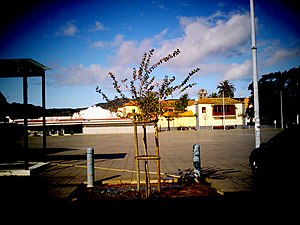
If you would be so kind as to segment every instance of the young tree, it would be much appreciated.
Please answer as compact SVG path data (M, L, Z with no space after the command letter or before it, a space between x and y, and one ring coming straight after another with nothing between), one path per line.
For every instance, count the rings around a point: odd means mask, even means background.
M138 69L134 68L131 80L123 79L120 84L112 72L108 73L113 81L113 86L117 93L115 96L114 100L121 100L125 102L129 101L133 101L138 108L138 112L136 113L135 120L137 119L142 123L143 131L144 159L145 166L146 194L148 198L150 190L150 185L148 161L149 157L148 158L146 127L146 122L154 122L155 136L155 156L157 156L157 161L156 165L157 169L158 193L160 192L160 164L158 131L157 124L159 116L164 114L164 107L166 108L164 104L165 100L177 90L180 94L197 83L189 83L190 78L200 70L199 68L192 70L179 85L173 85L175 80L175 76L170 77L165 75L161 83L157 82L152 74L152 73L157 67L163 63L165 63L174 58L180 53L179 49L175 50L173 53L168 55L152 65L149 65L154 52L154 48L147 53L146 51L143 55L140 65ZM134 123L134 138L136 155L135 156L137 168L139 168L138 156L139 156L137 132L137 123ZM101 94L103 98L109 103L114 103L114 101L110 100L105 93L103 93L102 89L97 86L96 91ZM137 169L137 177L138 191L139 189L139 169ZM130 95L129 97L124 94L124 90L129 91ZM180 108L184 103L184 101L176 105ZM186 95L183 99L187 97Z
M96 87L96 92L102 95L103 99L112 105L113 105L116 100L122 100L122 102L134 101L139 110L138 115L138 119L142 121L157 120L159 115L163 115L164 109L162 104L164 100L173 95L177 90L180 94L193 87L196 83L189 83L190 80L201 68L196 68L190 72L179 85L173 85L175 81L175 76L170 77L165 75L161 83L157 82L152 74L152 73L158 66L171 60L180 54L180 50L178 49L164 57L154 64L150 65L152 57L154 53L154 49L151 49L148 53L146 52L143 54L139 69L133 68L132 78L131 80L125 79L120 82L116 79L115 75L111 72L107 73L113 81L113 86L117 93L114 97L114 100L109 99L99 86ZM130 97L124 94L124 90L130 93ZM114 105L115 110L119 105Z

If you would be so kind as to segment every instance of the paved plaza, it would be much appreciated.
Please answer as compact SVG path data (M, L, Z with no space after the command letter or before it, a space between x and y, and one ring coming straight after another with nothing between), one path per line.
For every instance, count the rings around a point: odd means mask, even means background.
M220 219L221 222L227 221L247 222L256 222L258 218L268 221L272 218L277 222L279 218L286 221L295 217L295 207L298 192L296 186L283 179L277 181L289 184L284 192L279 190L257 193L248 160L250 152L255 147L255 132L253 128L246 129L210 130L163 131L159 133L160 167L162 181L171 182L180 176L193 172L193 144L200 144L200 155L201 173L221 194L218 199L211 196L207 198L185 198L167 199L160 201L106 201L101 203L90 201L79 203L74 194L77 188L87 184L88 170L87 149L94 148L94 184L117 184L130 183L134 186L137 182L134 141L133 134L109 134L87 135L80 134L60 136L48 136L46 154L43 149L43 138L39 136L29 136L29 151L31 160L45 158L45 165L33 170L31 176L20 176L16 177L6 176L1 177L0 195L1 203L4 208L1 213L8 218L23 221L25 217L32 222L34 218L41 215L45 218L54 222L61 221L63 217L69 224L71 220L76 222L83 217L85 222L88 217L99 219L103 218L107 219L125 221L136 214L146 216L145 209L163 216L169 223L171 218L177 223L178 218L184 217L184 221L204 218L212 222ZM261 142L266 142L282 129L261 128ZM149 161L151 187L155 188L157 176L155 160ZM147 136L149 154L154 154L154 134L152 133ZM143 153L142 137L140 133L139 138L139 150ZM143 161L140 161L140 170L143 171ZM145 175L141 172L141 180L143 181ZM116 216L111 217L112 212L117 213ZM19 217L14 215L24 215Z
M216 130L205 129L197 131L181 131L159 132L159 147L161 180L168 181L177 177L181 174L190 173L193 169L193 144L199 144L200 148L200 155L201 173L218 189L222 192L235 192L252 191L254 187L254 183L248 161L249 152L255 147L255 132L252 128L248 129ZM137 184L134 141L133 134L106 134L92 135L74 134L76 135L54 136L47 137L47 148L46 159L50 165L40 170L36 175L46 177L52 182L51 192L54 196L63 198L69 195L77 186L83 182L87 183L87 148L94 148L94 182L108 183L111 184L128 183ZM29 148L33 151L42 151L42 137L34 137L29 137ZM261 128L261 142L264 142L282 129ZM150 171L150 179L154 184L157 179L157 173L155 160L149 160L148 164ZM155 154L154 139L154 134L150 133L147 137L148 149L148 154ZM144 162L140 160L141 182L144 180ZM142 137L139 133L139 152L143 153Z

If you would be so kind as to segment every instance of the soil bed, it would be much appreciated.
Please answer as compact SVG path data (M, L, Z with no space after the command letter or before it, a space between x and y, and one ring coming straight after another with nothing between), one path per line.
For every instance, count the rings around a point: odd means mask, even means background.
M85 184L80 185L73 193L70 200L79 202L82 201L89 201L112 200L128 200L151 199L165 199L198 197L205 196L219 196L222 194L208 182L205 180L198 181L189 181L173 183L161 183L161 190L159 195L157 189L157 184L151 184L151 189L150 196L146 197L145 185L141 184L139 192L136 184L102 184L94 185L94 187L89 187Z

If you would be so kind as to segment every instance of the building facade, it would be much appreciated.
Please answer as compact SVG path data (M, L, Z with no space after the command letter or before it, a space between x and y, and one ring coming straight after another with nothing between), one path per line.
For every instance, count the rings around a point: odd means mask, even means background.
M187 107L185 112L174 115L172 115L172 111L167 112L163 115L159 117L158 124L159 128L165 130L182 129L193 129L197 130L202 128L211 129L218 129L222 128L226 129L243 127L246 125L245 102L231 98L211 98L203 97L196 100L190 100ZM135 105L130 102L119 108L118 113L119 117L128 118L132 117L132 112L134 111L138 113L138 109Z

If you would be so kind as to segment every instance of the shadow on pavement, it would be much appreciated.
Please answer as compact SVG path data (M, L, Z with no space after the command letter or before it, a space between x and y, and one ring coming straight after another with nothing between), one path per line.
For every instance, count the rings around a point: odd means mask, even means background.
M136 219L146 219L146 221L160 217L159 221L175 222L182 221L196 221L200 222L207 221L214 222L218 221L225 222L238 222L241 224L266 221L266 222L277 221L284 219L286 223L290 220L298 216L297 208L298 203L294 195L290 192L288 193L275 191L259 190L251 192L244 192L226 193L223 195L217 195L190 197L158 198L148 199L112 200L100 200L86 199L82 201L76 201L73 197L60 199L48 195L49 181L41 177L0 177L1 185L0 191L2 219L8 218L23 221L39 217L47 218L47 220L60 221L64 220L78 222L77 220L82 219L118 221L121 220L127 222Z

